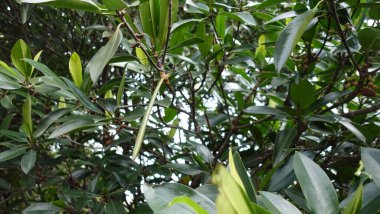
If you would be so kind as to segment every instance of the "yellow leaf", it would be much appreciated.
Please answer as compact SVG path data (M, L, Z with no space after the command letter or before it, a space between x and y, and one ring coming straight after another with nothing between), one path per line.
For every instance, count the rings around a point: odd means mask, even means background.
M147 57L144 52L143 52L141 48L138 47L134 50L136 50L136 55L140 62L141 63L144 65L148 65L148 61Z

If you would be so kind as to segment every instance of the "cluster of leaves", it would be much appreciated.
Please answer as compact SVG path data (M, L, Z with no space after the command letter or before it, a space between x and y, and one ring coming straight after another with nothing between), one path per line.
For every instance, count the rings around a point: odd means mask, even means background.
M12 213L60 212L79 213L225 213L303 213L376 213L380 208L380 150L379 101L380 1L287 1L267 0L262 2L225 0L211 1L146 0L127 3L122 0L10 0L0 14L8 20L5 29L31 33L32 37L24 33L12 35L19 38L0 62L0 206ZM6 32L0 35L7 45L14 39ZM20 20L25 30L14 30L15 19ZM53 34L37 34L44 26ZM47 24L44 17L57 17L56 21ZM20 16L8 15L5 11L17 11ZM222 165L229 162L229 173ZM61 37L55 29L62 29Z

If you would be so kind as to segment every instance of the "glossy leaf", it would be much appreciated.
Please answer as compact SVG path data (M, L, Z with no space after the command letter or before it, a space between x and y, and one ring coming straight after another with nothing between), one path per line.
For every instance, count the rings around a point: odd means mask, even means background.
M58 85L60 86L65 85L62 81L50 68L43 64L39 62L35 61L31 59L25 59L23 60L39 70L46 76L51 77L62 85Z
M222 15L237 21L240 21L247 24L252 26L256 26L257 24L252 15L247 12L232 12L234 13L227 12L223 12L218 15Z
M309 108L309 111L313 111L318 109L321 108L329 103L330 103L352 92L350 90L346 90L344 91L340 91L332 92L326 95L312 103Z
M31 150L29 151L23 155L23 156L20 163L22 171L27 175L34 166L36 161L37 156L37 152L33 150Z
M136 57L139 59L140 63L144 65L148 65L149 63L148 59L146 55L141 48L137 47L138 48L135 48L136 53Z
M362 50L367 50L365 51L374 50L379 50L380 48L380 44L379 46L380 40L380 31L379 29L371 28L365 28L359 32L358 37L359 41L361 45Z
M75 120L67 122L58 127L49 137L49 139L55 138L68 133L75 130L80 129L96 126L97 125L93 123L95 122L91 120L85 120L81 119L79 120Z
M297 131L295 127L294 127L290 129L285 129L279 132L276 137L275 141L274 158L274 165L276 165L284 159L288 153L288 150L290 146L294 143L297 133Z
M58 213L60 210L61 209L49 203L34 203L29 206L22 211L23 214L38 214L36 213L45 214L51 214Z
M128 5L122 0L103 0L104 5L109 9L112 10L118 10L123 9L128 7Z
M171 34L190 25L198 23L202 21L201 19L187 19L179 21L175 23L174 23L171 30Z
M80 89L76 87L74 83L69 80L65 78L63 78L66 83L73 93L78 100L88 109L95 112L101 113L101 111L97 108L95 104L92 103L89 99Z
M115 213L119 214L126 213L125 210L124 206L121 202L117 201L111 201L109 202L108 202L105 209L106 213Z
M218 213L222 213L226 210L223 210L227 204L231 208L230 213L236 213L247 214L256 213L255 209L252 205L248 197L240 186L235 180L227 171L224 167L220 166L216 168L216 169L212 177L212 182L218 186L219 195L216 201Z
M77 87L80 87L82 83L82 66L81 61L79 55L75 52L71 55L69 63L69 68L71 76L74 82Z
M90 73L91 79L94 84L97 82L105 67L113 56L117 50L121 42L123 37L122 33L120 29L121 24L119 24L115 30L112 36L105 46L101 47L98 51L92 58L86 67L86 71Z
M36 128L36 130L34 133L34 137L38 137L42 135L48 128L60 118L66 114L72 111L72 109L66 108L61 108L57 110L52 112L51 112L44 117L43 117L39 123Z
M3 89L10 90L17 89L21 88L21 86L16 80L6 76L0 73L0 88Z
M360 184L357 189L356 188L355 194L351 201L344 209L343 214L354 214L359 213L361 206L362 208L363 192L363 185L361 182Z
M352 123L349 119L335 115L336 120L341 124L344 126L359 139L363 142L366 142L366 138Z
M10 160L15 158L19 156L24 154L26 151L26 147L14 147L14 148L4 151L0 153L0 162L2 162Z
M275 46L274 61L277 72L280 72L296 45L299 40L301 39L302 35L306 30L308 25L313 18L317 10L318 4L316 7L300 15L295 18L283 29L278 38Z
M215 201L218 195L218 190L216 185L210 184L205 184L207 185L203 185L195 189L199 192L208 198L212 201Z
M260 114L269 115L284 116L285 114L286 113L278 109L270 107L264 106L252 106L245 109L244 112L251 114Z
M215 206L214 202L213 202L205 196L187 186L181 184L171 183L166 183L159 185L155 186L151 186L146 184L143 187L144 195L147 202L154 212L158 214L171 213L179 213L188 214L193 213L193 209L184 204L178 203L168 206L172 201L175 198L179 196L185 196L190 198L196 203L210 214L216 213Z
M14 45L11 52L11 57L13 65L23 74L26 79L29 79L32 71L32 67L27 63L24 61L22 60L26 58L31 59L32 57L30 49L28 45L21 39L14 44Z
M376 184L374 182L370 182L363 185L362 196L362 202L359 213L361 214L372 213L376 213L380 208L380 204L378 203L380 199L380 187ZM341 202L340 207L343 208L349 206L354 203L357 205L357 200L359 200L358 192L356 191L354 192L353 192ZM350 210L345 209L344 212L349 212Z
M372 178L377 185L380 186L380 150L378 149L372 148L368 148L362 147L361 150L361 157L366 171Z
M16 77L18 79L23 81L25 79L22 74L18 70L14 69L13 69L10 67L4 62L0 60L0 66L1 66L0 68L4 68L8 73L3 73L6 75L10 77Z
M251 178L247 176L247 171L244 166L240 156L238 152L232 153L232 149L230 149L229 156L229 167L231 175L234 179L244 191L252 202L256 202L256 195L255 190L252 183Z
M311 105L313 103L314 99L313 95L314 93L314 87L309 81L305 80L298 80L300 81L291 84L290 89L290 97L293 102L298 109L304 109Z
M142 27L144 32L150 36L154 43L155 34L155 30L154 26L152 22L151 12L150 1L148 0L147 1L141 2L139 6L139 11Z
M100 13L100 7L92 1L90 0L20 0L21 3L28 3L37 4L43 3L43 4L55 7L61 8L66 8L80 10L97 13Z
M32 114L32 103L30 95L28 95L23 105L22 110L23 122L23 126L25 133L27 133L29 137L32 137L34 129L33 124L32 117L31 112Z
M301 214L301 211L288 201L276 194L270 192L260 191L261 198L265 206L271 213L278 214L285 214L289 213L296 214Z
M294 155L293 155L279 168L277 169L271 177L270 183L269 184L268 191L275 192L279 192L289 187L296 180L296 176L294 172L293 165ZM313 159L315 155L315 153L310 151L306 151L301 153L305 155L311 159Z
M313 213L322 214L326 214L328 213L335 214L339 213L339 205L337 196L334 188L331 182L325 172L314 162L304 155L298 152L296 152L293 163L295 173L300 184L308 205Z
M180 196L175 198L168 204L169 207L177 203L182 203L187 205L193 209L197 214L207 214L209 213L198 204L191 199L190 197L184 196Z
M117 97L117 106L120 106L121 104L122 99L124 94L125 86L125 81L126 75L124 72L120 83L120 84L118 88Z

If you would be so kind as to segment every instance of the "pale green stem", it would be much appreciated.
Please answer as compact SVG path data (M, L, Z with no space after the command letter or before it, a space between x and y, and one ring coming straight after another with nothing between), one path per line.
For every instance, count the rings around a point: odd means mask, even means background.
M137 136L133 152L132 159L134 160L137 156L141 148L144 138L145 132L147 125L148 120L150 115L157 96L159 90L164 80L164 78L160 78L160 79L155 89L151 98L147 109L143 118L142 123Z

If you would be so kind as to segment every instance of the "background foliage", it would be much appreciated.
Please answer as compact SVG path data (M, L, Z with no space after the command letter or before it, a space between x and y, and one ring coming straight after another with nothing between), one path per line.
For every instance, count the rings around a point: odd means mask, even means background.
M145 0L132 2L120 0L3 0L0 7L2 26L0 30L0 206L5 213L218 213L376 213L380 208L380 143L379 98L380 2L371 0L351 1L244 1Z

